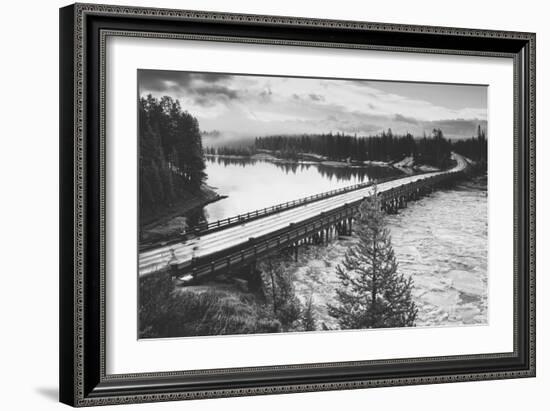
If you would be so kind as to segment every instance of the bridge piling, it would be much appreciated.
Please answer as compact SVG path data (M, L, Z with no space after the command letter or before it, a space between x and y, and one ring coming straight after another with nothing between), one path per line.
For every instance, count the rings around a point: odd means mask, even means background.
M242 229L249 234L243 234L243 243L233 247L223 247L223 238L216 243L217 249L209 253L195 257L193 243L176 245L182 249L188 249L193 256L188 260L178 261L177 268L178 275L191 274L194 279L207 278L218 273L231 272L237 275L248 271L247 266L270 254L287 249L297 262L300 244L323 244L341 236L352 234L353 219L362 201L371 194L365 190L349 202L349 194L340 206L324 209L316 216L309 216L304 220L287 218L287 226L276 227L272 232L256 237L247 237L255 234L249 226ZM456 181L464 174L464 167L458 167L443 173L428 173L424 176L406 177L401 185L390 182L385 182L379 185L380 207L386 213L393 214L406 207L410 201L415 201L441 187ZM165 269L170 266L166 253L161 247L159 251L152 251L140 256L140 275L148 275ZM223 227L230 227L235 221L228 219L228 223ZM336 193L338 195L352 192L352 189ZM324 202L331 196L322 196ZM207 242L206 247L215 248ZM270 218L268 213L261 218ZM360 186L361 191L366 187ZM252 227L256 223L251 222Z

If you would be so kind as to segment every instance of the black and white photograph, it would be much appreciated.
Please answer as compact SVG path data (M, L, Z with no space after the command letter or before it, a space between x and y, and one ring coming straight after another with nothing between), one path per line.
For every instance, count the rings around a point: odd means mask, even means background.
M535 38L547 27L527 3L509 15L494 12L496 4L461 3L454 7L396 1L400 4L311 4L249 2L249 9L207 0L203 10L169 1L163 5L72 4L59 6L59 59L37 85L58 87L59 105L37 103L32 116L28 104L12 104L17 114L8 118L7 144L21 140L23 149L9 151L6 175L17 189L6 203L24 213L4 213L15 230L9 241L16 252L8 252L8 278L27 282L7 287L9 307L28 311L29 321L16 314L10 330L28 329L15 345L41 337L40 349L25 349L23 358L43 356L30 362L13 355L14 401L29 400L28 377L41 383L44 366L30 372L24 364L59 359L55 373L59 402L75 407L144 404L160 409L182 399L209 408L264 409L299 408L328 409L366 402L375 408L455 409L520 409L541 396L545 382L537 373L537 312L536 289L536 157L537 59L545 56ZM28 72L19 81L7 75L8 95L29 102L28 96L56 96L55 90L22 93L22 85L37 88ZM42 275L20 275L30 256L42 266L49 259L59 266L59 282ZM58 144L44 144L44 115L59 128ZM40 159L60 172L45 185L46 167L25 157L37 145ZM48 301L58 296L57 317L46 311ZM35 305L23 304L18 290L25 290ZM45 47L25 47L48 56L56 55ZM58 225L44 229L32 219ZM55 232L59 233L58 253L53 249ZM19 173L28 174L28 183L19 182ZM43 212L52 203L58 215ZM44 191L59 195L50 202Z
M320 332L409 327L450 327L484 325L488 323L487 155L488 133L486 85L430 83L357 79L294 77L205 72L138 70L139 211L138 234L138 339L155 338L301 332Z

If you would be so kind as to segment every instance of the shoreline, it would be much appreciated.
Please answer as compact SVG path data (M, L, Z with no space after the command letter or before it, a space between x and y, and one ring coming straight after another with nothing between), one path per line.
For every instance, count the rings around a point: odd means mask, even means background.
M200 218L200 212L203 207L228 197L215 192L216 188L203 184L199 192L188 193L187 198L183 198L171 205L144 218L145 223L140 226L139 239L140 247L154 243L170 241L180 236L182 232L190 225L195 225L192 221L189 225L189 220ZM385 168L406 175L425 172L424 167L415 165L411 157L398 161L387 162L379 161L350 162L338 160L330 160L324 156L299 152L300 159L280 158L271 153L264 151L250 156L240 155L227 155L205 154L205 158L210 161L223 160L229 160L262 161L274 164L301 165L311 165L321 167L327 167L335 169L344 169Z
M270 162L276 164L305 165L313 165L336 168L358 169L371 167L374 168L378 167L396 170L404 174L410 175L417 173L436 171L441 170L436 167L423 164L415 164L411 156L398 160L385 161L377 160L367 160L360 162L351 162L339 160L333 160L321 155L306 153L298 153L296 159L290 158L281 158L270 152L265 151L248 156L244 155L214 154L205 154L206 159L213 161L217 159L238 160L261 161Z
M393 166L393 162L377 161L350 162L339 160L332 160L323 156L305 153L298 153L302 158L293 159L291 158L282 158L270 153L258 153L250 156L240 155L233 155L205 154L206 159L218 159L262 161L284 164L303 164L318 165L330 167L347 168L381 167L400 169Z
M140 247L175 240L190 226L194 226L201 217L201 211L203 207L228 197L215 192L216 188L203 184L199 192L189 192L188 195L171 205L144 218L145 223L140 225L139 236ZM310 165L328 167L336 169L342 169L383 168L394 170L400 174L409 175L431 171L435 171L435 168L414 164L412 157L405 158L400 161L385 162L381 161L348 162L346 161L330 160L323 156L312 154L300 153L301 159L279 158L270 153L262 152L251 156L237 155L227 155L205 154L205 158L211 161L222 160L237 160L262 161L275 164Z
M182 230L187 224L188 216L193 213L199 211L207 205L228 197L216 192L214 187L203 184L200 189L199 193L193 193L192 198L181 199L173 204L147 218L147 222L139 226L139 242L140 246L148 243L162 241L167 241L180 234Z

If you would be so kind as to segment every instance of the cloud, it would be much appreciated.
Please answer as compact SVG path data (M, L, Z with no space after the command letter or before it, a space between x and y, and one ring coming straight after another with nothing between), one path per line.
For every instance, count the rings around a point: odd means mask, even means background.
M273 93L270 87L268 87L266 88L261 90L259 94L260 98L264 101L272 100L271 99L271 97Z
M301 100L305 102L307 102L307 100L314 102L324 102L325 100L325 96L321 94L315 93L310 93L306 95L302 95L302 96L296 93L292 93L291 98L295 100Z
M418 120L415 119L411 117L407 117L401 114L398 113L394 115L393 120L399 122L407 123L412 124L418 124Z
M447 138L453 138L470 137L475 135L478 125L487 130L487 121L483 119L444 119L440 120L427 122L423 124L425 130L429 132L435 128L441 129Z
M218 73L191 73L192 78L196 79L200 79L205 82L207 82L214 83L223 81L231 78L232 76L233 75Z
M389 128L396 134L410 133L416 136L431 132L432 128L441 128L445 136L451 138L464 138L473 136L478 125L486 128L487 106L479 103L479 94L487 89L472 86L473 93L458 86L422 83L412 84L408 83L283 77L143 70L138 74L140 95L151 93L157 98L168 95L179 100L183 108L198 118L201 130L217 130L232 138L245 135L251 137L260 135L332 132L356 133L360 135L376 134Z
M325 101L325 97L324 96L320 94L311 93L307 96L313 101L319 102L321 101Z
M338 127L338 131L346 133L357 134L378 133L382 128L378 125L369 123L368 121L364 121L358 120L360 121L350 122L346 124L342 124Z
M239 99L239 90L234 89L229 85L230 81L233 76L225 74L211 73L200 73L169 71L141 70L138 73L139 88L142 95L152 93L158 97L168 95L181 101L186 101L185 109L189 109L189 106L201 107L210 109L221 104L228 104L228 101Z
M231 100L238 98L239 94L238 91L225 86L216 85L212 85L198 86L192 89L192 93L198 95L202 97L224 97Z
M179 89L187 87L191 81L191 77L188 73L172 71L163 71L159 72L155 70L138 70L138 79L140 91L155 92L173 92Z
M218 84L230 80L232 76L227 74L209 73L197 73L173 71L139 70L138 75L138 79L140 91L162 93L170 94L187 92L192 91L197 91L200 93L200 88L207 89L210 87L214 87Z

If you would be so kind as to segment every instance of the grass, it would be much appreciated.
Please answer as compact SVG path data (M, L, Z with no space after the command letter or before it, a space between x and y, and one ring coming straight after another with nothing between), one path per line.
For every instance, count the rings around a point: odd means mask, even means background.
M140 323L140 338L157 338L214 335L246 334L257 333L273 333L281 331L281 323L263 306L250 296L215 290L195 291L185 291L176 292L168 272L158 275L147 277L141 280L139 313Z

